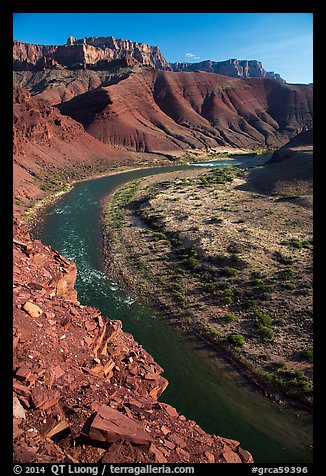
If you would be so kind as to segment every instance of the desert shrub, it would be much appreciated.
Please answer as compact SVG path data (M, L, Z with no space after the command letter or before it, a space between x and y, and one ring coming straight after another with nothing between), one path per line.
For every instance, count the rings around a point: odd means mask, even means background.
M228 312L225 316L225 318L227 321L228 322L233 322L237 320L237 319L236 315L232 312Z
M227 338L228 343L233 346L238 348L242 348L244 345L245 340L243 335L239 333L232 333L234 334L230 334Z
M255 313L256 321L264 326L268 326L271 325L273 321L271 317L267 314L259 310L258 309Z
M279 361L275 362L275 367L278 369L284 369L286 367L286 363L283 361Z
M211 281L205 284L205 289L208 293L213 294L215 294L220 288L221 290L221 284L217 281Z
M273 286L270 284L262 284L260 285L259 286L259 290L262 292L267 293L271 293L273 290Z
M238 253L239 251L238 247L233 243L232 243L227 247L227 251L230 253Z
M313 348L311 347L309 347L300 352L300 357L301 359L311 363L313 362Z
M282 264L288 265L293 263L293 261L292 257L289 257L284 255L279 251L275 251L274 254L275 259Z
M275 335L273 330L272 329L268 327L263 325L262 323L258 323L257 326L258 331L260 336L265 340L273 340L274 336Z
M232 289L231 288L227 288L223 290L223 296L228 297L233 297L234 295L234 293Z
M184 261L187 266L191 268L193 268L197 265L199 260L198 257L198 253L196 249L189 247L191 248L181 248L177 250L176 251L177 256L183 261Z
M42 189L40 190L47 191L52 189L52 188L51 184L45 183L43 184L42 184L40 188Z
M238 274L238 270L234 268L230 267L225 267L223 271L223 273L225 276L232 277L236 276Z
M292 290L296 288L296 285L293 283L284 283L283 286L285 289Z
M304 248L310 248L313 242L313 240L312 239L301 241L297 238L293 237L291 238L283 241L282 244L289 245L295 248L301 249Z
M216 223L220 223L223 222L223 218L217 215L214 215L211 217L211 221Z
M256 307L258 303L257 304L257 300L252 297L248 297L246 301L244 302L244 306L248 309L252 309Z
M153 241L156 241L167 240L167 236L164 233L160 232L153 232L152 237Z
M294 276L294 272L292 268L290 267L286 267L288 268L284 268L281 272L281 274L284 279L288 279Z
M277 324L282 326L286 324L286 320L283 318L278 318L276 322Z
M180 239L176 238L171 238L171 240L170 241L172 245L176 247L181 245L182 243L182 241Z

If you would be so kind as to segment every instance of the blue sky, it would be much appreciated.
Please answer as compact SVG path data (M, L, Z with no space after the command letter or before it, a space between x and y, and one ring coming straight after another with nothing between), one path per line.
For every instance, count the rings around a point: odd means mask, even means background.
M86 36L112 36L159 46L166 59L171 62L197 62L209 59L216 61L221 61L232 58L261 60L266 70L277 72L289 83L313 83L312 59L313 53L313 15L309 13L101 13L16 13L14 17L14 39L35 44L64 44L69 35L79 38Z

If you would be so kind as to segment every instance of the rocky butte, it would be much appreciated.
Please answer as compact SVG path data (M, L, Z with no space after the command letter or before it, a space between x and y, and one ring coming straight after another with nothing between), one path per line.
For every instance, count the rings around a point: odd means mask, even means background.
M276 79L284 83L285 81L278 73L268 72L264 69L261 62L256 60L246 60L230 59L228 60L219 62L208 60L196 63L188 63L184 62L180 63L171 63L173 71L194 71L199 70L234 77L240 77L244 78L255 77L260 77Z
M157 68L164 69L171 69L170 65L165 59L162 54L159 47L122 39L117 39L112 36L102 37L87 37L78 40L71 36L67 40L67 45L58 46L36 45L14 41L13 51L14 63L14 69L19 70L41 70L45 68L86 68L99 66L103 66L103 63L126 57L132 58L143 64Z

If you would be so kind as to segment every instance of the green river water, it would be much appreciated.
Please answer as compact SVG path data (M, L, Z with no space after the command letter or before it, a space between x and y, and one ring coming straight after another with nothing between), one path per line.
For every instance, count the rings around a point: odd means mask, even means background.
M182 414L198 423L205 431L240 441L243 448L249 450L257 463L307 463L312 461L312 415L302 410L286 410L271 401L249 383L211 349L204 344L173 327L159 315L158 311L131 297L104 273L103 264L101 226L101 200L120 185L135 178L159 173L185 169L187 165L137 170L78 183L70 192L63 195L53 204L42 211L31 233L32 237L52 246L63 255L77 264L78 271L76 285L79 302L99 308L103 315L123 321L123 329L131 334L154 358L164 369L164 376L171 382L159 400L174 406ZM228 161L208 164L219 166L230 165Z

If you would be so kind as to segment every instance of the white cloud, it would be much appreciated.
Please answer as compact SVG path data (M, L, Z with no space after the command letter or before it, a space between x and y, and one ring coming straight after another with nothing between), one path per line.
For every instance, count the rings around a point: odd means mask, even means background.
M198 56L196 56L192 53L186 53L185 57L186 56L190 58L196 59L200 59L200 57Z

